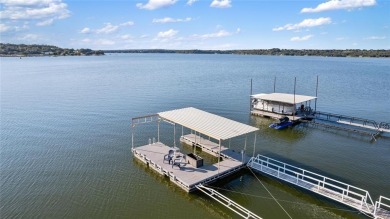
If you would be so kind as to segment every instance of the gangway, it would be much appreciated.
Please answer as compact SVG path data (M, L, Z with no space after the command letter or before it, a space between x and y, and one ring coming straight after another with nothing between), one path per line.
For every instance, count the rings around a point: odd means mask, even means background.
M205 186L201 184L198 185L196 185L196 188L215 200L217 201L226 207L230 209L239 215L244 218L251 218L260 219L262 218L252 212L233 201L215 190L211 188Z
M319 120L323 120L335 122L342 124L347 125L358 127L365 129L374 130L374 131L379 132L390 133L390 123L388 122L379 122L372 120L362 118L343 115L325 112L317 111L314 114L314 118Z
M375 206L374 217L377 219L381 219L390 218L390 199L383 196L380 196L379 200L377 202L376 200ZM386 202L387 204L383 203Z
M251 158L247 165L248 167L258 171L272 176L276 178L290 183L341 203L358 210L368 215L378 218L383 218L390 219L390 205L384 204L383 200L389 201L389 199L382 196L380 200L374 204L368 191L362 189L336 180L286 163L274 159L258 154L257 156Z

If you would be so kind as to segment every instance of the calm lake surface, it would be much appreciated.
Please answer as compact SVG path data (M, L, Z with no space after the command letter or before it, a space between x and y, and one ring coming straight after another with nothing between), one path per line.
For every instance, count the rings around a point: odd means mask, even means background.
M390 59L352 58L295 57L219 55L141 54L109 54L101 57L71 57L1 58L1 175L0 218L238 218L236 214L201 193L186 193L133 158L131 151L131 118L178 108L191 106L260 128L257 139L256 152L303 167L368 190L375 201L381 194L390 198L390 139L383 137L374 142L367 136L303 126L281 131L272 130L267 127L273 120L250 116L249 105L250 79L253 78L253 93L272 92L274 77L277 76L276 91L293 93L295 76L297 79L297 94L315 96L316 76L320 76L317 110L390 122ZM366 218L354 210L258 173L258 177L280 202L293 218ZM288 218L250 171L243 171L214 185L222 193L264 218ZM146 144L151 133L147 131L148 126L139 126L136 135L136 145ZM163 141L168 144L173 141L171 125L166 128ZM242 148L243 142L238 141L233 147ZM182 145L183 150L189 149Z

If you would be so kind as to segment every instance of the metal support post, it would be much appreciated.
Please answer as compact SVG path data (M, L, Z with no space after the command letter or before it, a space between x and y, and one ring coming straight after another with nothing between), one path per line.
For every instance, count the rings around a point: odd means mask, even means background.
M158 121L157 124L158 128L157 126L158 130L157 131L159 132L157 133L158 135L157 141L160 142L160 121Z
M176 124L174 124L174 147L176 147Z
M219 147L218 162L218 176L219 178L220 168L220 161L221 147L221 139L219 139Z
M257 135L255 131L254 133L255 134L254 137L254 145L253 154L253 158L255 155L255 151L256 143L256 139Z
M132 140L131 138L132 144L132 150L134 147L134 131L135 127L132 123L131 133L132 131Z

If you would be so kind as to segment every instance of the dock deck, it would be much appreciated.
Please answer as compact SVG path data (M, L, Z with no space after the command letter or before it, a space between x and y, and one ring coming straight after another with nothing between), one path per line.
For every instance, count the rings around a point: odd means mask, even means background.
M146 164L158 173L169 177L171 181L186 191L189 192L196 190L196 185L209 183L221 177L234 173L246 165L239 160L231 159L224 159L220 162L218 171L218 163L195 168L186 162L185 159L181 159L180 163L180 167L175 165L169 164L168 161L164 160L164 156L173 148L159 142L142 146L131 149L135 157ZM180 157L183 158L183 153ZM220 156L224 155L222 152Z
M219 152L219 145L216 143L204 138L197 136L194 134L189 134L187 135L183 135L180 140L185 143L194 146L196 146L202 149L202 151L210 154L214 156L218 156ZM228 159L239 161L245 163L249 161L250 157L237 151L233 150L221 145L221 157Z

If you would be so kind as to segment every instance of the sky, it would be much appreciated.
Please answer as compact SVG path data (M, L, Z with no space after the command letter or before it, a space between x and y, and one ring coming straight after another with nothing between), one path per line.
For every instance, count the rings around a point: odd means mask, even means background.
M73 0L0 0L0 43L46 44L67 48L116 49L203 49L220 50L243 49L269 49L273 48L290 49L390 49L390 0L236 0Z

